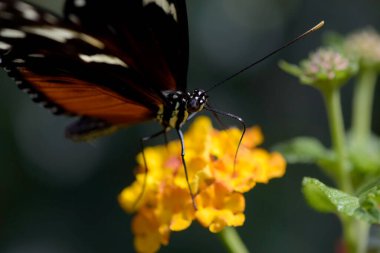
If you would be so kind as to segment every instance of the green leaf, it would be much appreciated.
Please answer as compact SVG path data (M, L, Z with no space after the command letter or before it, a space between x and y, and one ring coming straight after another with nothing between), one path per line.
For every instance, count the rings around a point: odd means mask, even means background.
M328 150L323 157L320 158L317 162L318 166L328 175L334 180L335 180L339 177L339 173L338 166L339 168L338 161L336 155L332 150ZM352 165L350 161L349 160L345 160L343 165L344 165L346 171L351 171L352 169Z
M294 76L299 77L303 75L303 71L297 66L299 65L291 64L283 60L280 60L278 64L281 69L289 74L293 75Z
M353 141L350 136L349 141L350 145L349 146L349 157L351 162L353 166L353 169L362 173L380 174L380 138L374 135L372 135L370 139L363 145L356 145L354 141Z
M315 163L320 159L326 156L328 152L322 144L317 139L309 137L298 137L294 139L277 145L273 149L282 153L285 157L288 163Z
M304 178L303 183L303 192L308 203L312 207L318 211L323 212L342 213L351 216L354 214L355 210L359 208L359 198L352 196L337 189L329 187L324 184L317 179L309 178Z
M357 197L346 193L334 188L327 186L318 180L311 178L304 178L303 183L303 193L309 205L316 210L322 212L326 212L346 215L365 222L371 223L380 224L380 185L377 185L369 189L364 191Z
M360 208L359 209L355 211L355 216L359 219L372 223L380 224L380 186L378 181L378 184L370 189L363 192L359 195L360 204Z

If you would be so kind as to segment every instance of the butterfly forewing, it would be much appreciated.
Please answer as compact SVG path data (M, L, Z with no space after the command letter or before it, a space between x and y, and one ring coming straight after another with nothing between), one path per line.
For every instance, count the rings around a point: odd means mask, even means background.
M85 0L68 0L65 6L65 17L67 21L80 26L94 34L100 34L109 36L114 41L118 43L118 46L134 58L138 63L139 69L150 81L159 82L154 88L162 90L186 90L186 83L187 75L189 46L188 45L188 28L185 0L131 0L127 1L113 0L106 1L100 0Z
M160 105L166 103L161 91L183 89L186 85L187 53L188 55L186 9L184 3L168 3L177 13L175 18L158 4L163 1L126 1L131 9L121 8L119 1L107 1L106 5L96 10L105 1L68 1L66 5L66 19L62 19L55 15L42 9L20 1L10 1L0 0L0 54L1 64L17 82L20 87L30 93L35 102L43 102L46 107L50 107L56 112L64 112L85 117L87 120L81 120L80 132L85 132L86 128L83 124L92 124L89 129L94 130L94 122L107 122L98 125L106 126L131 124L154 118ZM157 24L164 20L163 26L172 23L168 31L153 27L152 13L156 13ZM164 32L170 34L177 40L164 39ZM186 27L186 36L180 31L180 27ZM172 45L176 53L169 53ZM149 16L149 21L145 18Z
M189 50L188 26L187 15L185 0L173 0L171 1L167 0L167 4L163 1L145 0L145 7L146 19L149 19L149 23L159 44L162 49L166 59L172 72L176 76L177 85L176 89L184 91L186 88L188 64ZM166 20L162 23L156 21L157 19Z

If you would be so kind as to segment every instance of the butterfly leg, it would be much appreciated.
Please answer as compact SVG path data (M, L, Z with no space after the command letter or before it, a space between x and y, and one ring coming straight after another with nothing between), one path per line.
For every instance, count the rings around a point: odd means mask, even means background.
M219 124L220 126L223 130L227 129L227 127L222 121L219 116L215 111L211 111L211 112ZM207 105L209 108L213 108L208 102Z
M181 147L181 157L184 168L185 175L188 187L191 197L194 209L197 210L197 206L196 206L194 193L192 191L189 179L188 174L187 166L185 160L185 152L184 139L182 131L178 128L176 129L179 139L180 139Z
M239 121L243 128L243 130L240 138L239 141L236 152L235 151L234 162L233 172L235 175L235 167L236 165L238 152L244 136L246 131L246 125L243 119L240 117L236 115L226 112L217 110L208 106L206 106L205 109L212 112L215 115L221 115L229 117Z
M154 138L166 133L166 130L164 129L152 135L145 137L141 138L140 141L144 166L144 178L142 187L141 191L134 204L133 205L133 210L134 210L141 199L145 191L146 186L147 182L147 178L148 170L147 160L145 154L145 147L144 143Z

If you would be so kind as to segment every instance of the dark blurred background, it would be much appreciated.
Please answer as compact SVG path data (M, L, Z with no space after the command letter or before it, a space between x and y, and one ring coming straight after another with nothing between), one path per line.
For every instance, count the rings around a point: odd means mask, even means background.
M74 143L63 137L65 127L72 119L52 116L49 112L32 103L27 96L18 90L13 82L1 71L0 80L0 253L45 252L72 253L133 252L130 224L132 217L121 210L116 199L120 191L132 181L136 155L139 151L139 138L148 135L159 127L156 123L134 126L107 137L88 143ZM213 0L201 1L187 1L190 30L190 55L189 88L207 88L289 40L323 19L327 22L325 28L225 84L210 94L212 103L216 108L242 116L248 125L258 124L262 127L266 138L265 147L269 148L276 143L297 136L311 135L321 139L325 145L329 145L329 136L324 108L319 94L311 88L299 85L296 80L280 70L277 65L280 58L296 63L321 44L322 33L330 30L345 34L356 29L371 26L380 29L380 2L375 0L350 1L344 0L321 1L301 0ZM303 176L317 177L329 182L314 166L289 166L285 178L273 180L269 185L259 185L247 195L246 224L238 230L247 245L253 252L306 252L310 253L333 252L339 240L341 231L335 216L316 213L307 206L300 191L300 184ZM169 246L163 248L161 252L225 252L216 236L194 223L189 230L172 234ZM34 2L60 13L64 0L35 0ZM348 128L352 85L344 88L344 99L343 104ZM380 128L379 115L379 101L375 103L374 129L378 132ZM228 125L237 124L226 119ZM152 143L163 143L161 139Z

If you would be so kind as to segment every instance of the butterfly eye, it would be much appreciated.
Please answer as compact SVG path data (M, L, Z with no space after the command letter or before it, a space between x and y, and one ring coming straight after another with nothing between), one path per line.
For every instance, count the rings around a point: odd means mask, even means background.
M193 95L194 96L191 96L187 103L187 111L191 113L197 112L203 109L203 107L206 102L207 98L205 94L204 93L200 93L197 91L195 91Z
M190 112L194 112L198 111L199 105L199 101L197 99L193 98L189 100L187 106L187 110Z

